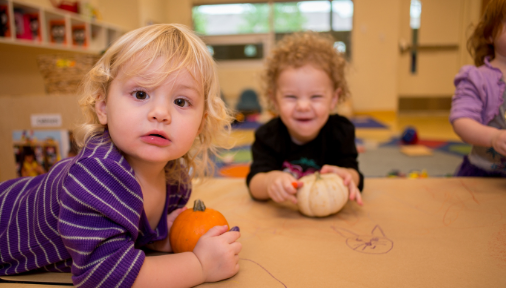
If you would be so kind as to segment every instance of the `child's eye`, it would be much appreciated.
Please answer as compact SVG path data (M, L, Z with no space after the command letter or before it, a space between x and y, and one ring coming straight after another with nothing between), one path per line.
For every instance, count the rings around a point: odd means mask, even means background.
M190 105L190 102L185 99L182 98L178 98L174 100L174 104L176 104L176 105L181 107L185 107Z
M324 96L320 95L314 95L310 97L314 99L321 98Z
M148 98L149 97L147 93L144 91L136 91L132 94L136 99L140 100L144 100Z
M285 95L285 98L292 99L296 99L296 96L294 95Z

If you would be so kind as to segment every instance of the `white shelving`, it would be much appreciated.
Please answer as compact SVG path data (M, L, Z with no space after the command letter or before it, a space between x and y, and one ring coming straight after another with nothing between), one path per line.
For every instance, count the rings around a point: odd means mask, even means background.
M54 9L45 7L41 7L18 0L0 0L0 14L3 10L7 12L7 25L0 24L0 43L37 47L61 50L85 52L90 53L98 53L104 50L112 43L127 31L126 30L111 24L86 18L78 14L58 9ZM30 33L24 30L25 28L30 28ZM23 20L24 25L16 24ZM38 26L37 30L32 28Z

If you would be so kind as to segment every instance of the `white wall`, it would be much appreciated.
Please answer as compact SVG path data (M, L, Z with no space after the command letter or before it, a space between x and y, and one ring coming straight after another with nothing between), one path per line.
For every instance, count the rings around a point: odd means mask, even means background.
M352 37L352 58L349 79L354 111L397 111L397 71L400 5L400 0L385 0L381 1L369 0L354 0L354 19Z
M140 26L144 26L149 24L166 23L167 21L167 12L166 14L167 6L167 1L161 0L139 0L139 12Z

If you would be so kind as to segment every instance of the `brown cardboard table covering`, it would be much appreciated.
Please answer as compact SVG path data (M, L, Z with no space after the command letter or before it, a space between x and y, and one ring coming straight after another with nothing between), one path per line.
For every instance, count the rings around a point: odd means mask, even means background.
M212 179L200 185L196 185L188 206L192 207L194 199L201 198L207 206L223 213L231 226L240 226L243 249L240 255L240 272L228 280L200 285L200 287L506 287L506 179L460 178L397 179L381 178L367 178L363 195L364 207L350 202L337 214L324 218L309 218L300 214L294 205L254 201L249 197L244 179ZM24 284L0 283L0 287L31 287L36 285ZM19 276L1 278L17 281L32 282ZM62 283L54 280L49 281L39 274L37 282ZM70 282L70 273L53 277L58 280L65 276Z

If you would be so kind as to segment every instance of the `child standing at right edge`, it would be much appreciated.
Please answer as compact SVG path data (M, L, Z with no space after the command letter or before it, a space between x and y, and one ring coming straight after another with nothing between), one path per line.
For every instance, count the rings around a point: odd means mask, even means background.
M506 0L492 0L487 6L483 15L468 42L468 49L473 57L476 66L469 65L462 67L459 73L455 78L456 91L452 101L450 120L455 131L463 141L473 145L470 155L465 156L463 161L454 176L487 177L506 177L506 86L505 82L506 68Z

